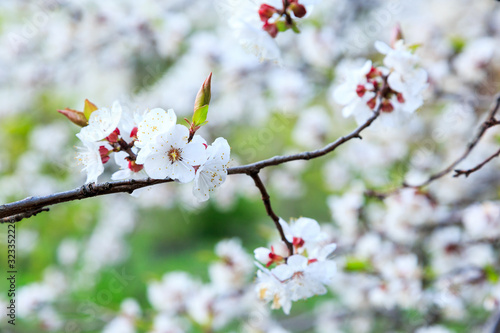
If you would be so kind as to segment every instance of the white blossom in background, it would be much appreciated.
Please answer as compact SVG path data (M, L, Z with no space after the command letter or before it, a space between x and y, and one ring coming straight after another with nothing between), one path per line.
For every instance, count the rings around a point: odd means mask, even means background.
M152 282L149 284L147 293L149 301L154 308L165 313L174 314L184 311L186 309L187 303L189 298L195 296L201 285L199 281L193 279L187 273L181 272L172 272L165 274L160 282Z
M229 240L223 240L216 245L215 252L220 259L220 260L210 265L209 270L210 279L216 290L223 291L227 291L243 289L248 281L248 277L254 272L254 267L251 256L245 252L239 240L235 239L231 239Z
M427 73L424 69L415 67L419 64L419 59L405 44L404 40L399 40L391 47L384 43L377 41L374 46L380 53L385 54L384 64L389 71L387 82L392 90L400 94L390 100L396 108L401 108L403 112L412 113L423 105L423 91L428 87L427 80L428 80Z
M493 202L483 202L485 203L472 205L463 212L463 222L467 233L472 239L491 238L495 238L500 236L500 204Z
M361 68L345 71L344 82L334 90L334 98L337 103L344 106L342 113L344 117L354 116L360 124L371 112L371 108L366 104L375 97L376 94L372 91L374 88L373 84L369 82L367 76L373 68L371 60L367 60Z
M221 18L227 20L229 28L234 36L246 51L255 55L262 61L267 60L278 62L280 61L281 53L279 48L274 38L266 31L262 27L262 22L259 17L259 8L261 4L265 3L279 7L282 2L278 0L264 1L253 1L245 0L241 1L229 0L218 0L217 5Z
M467 42L464 49L454 60L453 65L458 73L458 77L462 80L474 83L478 83L485 79L487 74L486 69L494 58L496 52L498 56L498 52L499 42L494 38L488 37L484 37L473 40Z
M171 317L165 314L160 314L154 317L153 323L153 327L150 333L162 333L166 332L171 333L182 333L187 332L190 326L188 321L180 319L177 317Z
M416 329L415 333L452 333L454 332L450 330L443 326L439 325L435 325L431 326L421 327L417 329Z
M311 219L302 217L288 225L285 221L279 220L286 238L293 246L294 254L285 258L276 253L273 246L269 252L264 248L259 248L254 251L256 259L267 266L276 264L274 268L268 269L263 267L258 263L260 270L257 274L256 289L259 298L267 302L272 302L271 309L277 309L282 308L285 313L289 314L293 302L301 299L305 299L317 295L321 295L327 292L326 285L330 284L336 272L336 263L327 257L335 250L337 244L327 243L327 238L316 221Z
M120 311L119 315L111 320L103 329L103 333L136 333L136 321L141 315L141 310L140 306L136 300L131 298L126 298L128 299L123 300L120 306Z

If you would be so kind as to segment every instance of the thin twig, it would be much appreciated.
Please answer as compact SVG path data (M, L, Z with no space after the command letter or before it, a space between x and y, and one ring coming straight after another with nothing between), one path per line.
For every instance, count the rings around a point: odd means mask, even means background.
M413 185L403 184L403 187L407 187L420 188L427 185L436 180L444 176L450 172L470 154L474 148L478 143L486 131L490 128L499 124L500 122L494 118L500 107L500 95L497 95L496 101L494 105L490 110L487 118L485 122L483 122L477 134L471 142L467 145L466 149L462 155L443 170L437 173L432 175L424 182L419 185Z
M286 245L289 251L289 255L293 255L293 245L287 240L282 227L280 223L280 220L273 210L271 206L270 197L262 181L257 173L253 173L248 175L253 179L256 186L260 191L262 196L262 200L266 209L267 214L270 216L279 232L282 240Z
M476 166L476 167L466 170L454 170L455 174L454 173L453 177L458 177L462 175L466 175L464 176L467 177L472 173L480 169L492 160L500 155L500 149L496 151L496 152L481 163Z
M446 175L450 172L454 170L457 165L467 158L485 133L490 128L499 125L500 121L495 118L496 114L500 108L500 93L496 98L494 104L489 111L487 119L482 123L477 134L471 142L467 146L463 154L453 162L446 168L439 172L430 176L426 181L418 185L410 185L405 182L400 186L384 192L384 191L367 190L364 194L367 196L382 199L394 194L405 188L412 188L419 189ZM460 173L459 169L454 171ZM481 164L478 168L479 170L482 166ZM485 164L489 162L488 159ZM456 173L454 177L458 176ZM490 157L492 160L494 157ZM467 171L463 172L467 174Z

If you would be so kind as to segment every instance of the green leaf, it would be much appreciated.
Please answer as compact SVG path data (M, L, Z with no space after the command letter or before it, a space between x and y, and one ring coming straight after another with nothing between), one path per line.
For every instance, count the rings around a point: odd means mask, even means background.
M498 273L495 270L493 266L489 265L488 264L485 268L484 266L484 272L488 281L494 284L495 284L499 281L500 277Z
M349 272L364 272L369 271L372 269L371 265L368 261L355 258L349 258L346 262L345 267L344 269Z
M412 44L414 45L409 45L408 47L411 52L412 53L417 52L415 51L423 45L421 44Z
M193 122L194 126L201 126L205 123L207 118L209 105L207 104L195 110L193 116Z
M84 110L83 112L86 119L89 120L91 114L98 109L98 107L87 99L86 98L84 106Z
M292 25L292 27L291 27L294 32L296 33L300 33L300 31L295 22L293 22Z
M277 21L276 24L276 26L279 32L283 32L287 30L288 30L289 26L288 25L285 21Z

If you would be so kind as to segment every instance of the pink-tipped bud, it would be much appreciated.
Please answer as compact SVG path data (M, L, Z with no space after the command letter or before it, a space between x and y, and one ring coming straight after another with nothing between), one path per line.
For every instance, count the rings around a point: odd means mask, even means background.
M137 138L138 127L134 127L131 132L130 135L131 139L132 138L138 139Z
M376 68L372 66L372 67L367 75L366 73L366 78L368 79L372 79L381 75L381 72Z
M394 48L397 41L403 39L403 35L401 27L399 23L397 23L395 27L392 29L391 36L390 44L392 48Z
M108 142L112 143L116 143L117 142L119 138L120 132L118 128L117 128L106 138Z
M376 99L375 97L371 99L367 102L368 107L373 110L374 108L375 110L376 104Z
M110 158L109 156L110 150L108 150L105 146L101 146L99 147L99 151L101 158L103 164L104 164L108 162Z
M385 112L389 113L393 111L394 109L393 105L392 104L389 100L385 100L382 102L381 109L384 113Z
M298 1L295 1L291 3L289 7L297 18L301 18L305 16L307 12L305 7L297 2Z
M259 14L261 21L266 22L276 13L277 13L277 9L274 7L266 4L262 4L259 9Z
M294 237L292 243L294 247L299 248L303 246L305 242L302 238L300 238Z
M81 127L84 127L88 125L88 121L83 112L67 108L63 110L59 110L57 111L67 117L70 121L77 125Z
M396 94L397 100L400 103L404 103L405 101L405 100L402 93L398 93Z
M363 85L358 85L356 89L356 92L359 97L363 97L366 92L366 87Z
M136 164L135 161L131 161L133 160L129 161L128 166L129 169L134 172L138 172L142 170L143 169L143 165L141 164Z
M278 33L278 29L276 24L275 23L271 23L265 22L263 26L263 30L264 30L269 33L270 36L274 38L276 37Z

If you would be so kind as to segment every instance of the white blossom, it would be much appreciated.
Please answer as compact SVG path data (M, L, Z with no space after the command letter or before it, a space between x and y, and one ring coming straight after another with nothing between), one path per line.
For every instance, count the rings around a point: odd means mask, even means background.
M200 201L206 201L209 197L209 193L214 191L214 189L224 183L227 175L227 165L230 159L230 146L224 138L217 138L212 145L207 147L206 152L207 157L206 161L202 162L196 173L193 191L194 196Z
M79 134L79 138L83 141L89 141L96 142L104 139L108 136L117 128L121 118L122 112L122 107L118 101L115 101L111 109L104 107L99 109L95 111L90 115L89 122L88 126L82 128Z
M188 129L182 125L175 125L165 132L158 134L153 142L148 145L148 154L140 161L138 155L137 162L139 163L143 160L144 168L146 172L151 178L158 179L163 179L168 178L176 180L182 183L186 183L192 181L195 177L195 170L194 166L198 166L206 160L206 154L204 145L199 142L187 142L189 134Z
M87 175L86 183L96 183L98 178L104 171L104 166L102 162L101 155L99 151L99 146L97 143L83 139L80 134L76 134L81 140L85 147L78 147L79 151L76 158L79 164L83 165L84 167L81 172L86 171Z

